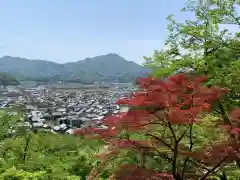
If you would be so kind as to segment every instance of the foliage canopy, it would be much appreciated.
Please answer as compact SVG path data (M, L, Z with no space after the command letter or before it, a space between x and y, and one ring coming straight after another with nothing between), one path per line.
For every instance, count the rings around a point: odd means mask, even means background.
M9 85L18 85L19 83L15 78L6 73L2 72L0 72L0 85L4 86L5 87Z
M228 89L215 87L207 87L202 85L207 79L202 77L179 74L170 77L166 80L150 79L139 79L141 90L133 94L130 98L124 99L120 99L118 103L130 106L132 109L126 113L123 113L105 118L103 122L109 129L99 129L91 128L76 130L74 134L89 135L94 135L98 134L100 139L104 139L108 146L108 150L100 156L102 160L99 168L94 168L89 176L93 179L97 179L99 171L107 165L109 160L121 157L122 159L127 158L130 152L136 153L137 162L123 161L117 165L117 170L113 176L117 179L167 179L171 180L196 179L205 180L213 176L224 177L229 168L239 168L240 147L239 136L240 130L237 124L240 119L240 109L235 110L230 114L228 126L220 117L209 123L208 117L206 113L211 113L212 106L219 101L222 96L228 91ZM135 137L131 136L135 133L140 134ZM207 139L205 140L203 135L207 135ZM162 164L164 159L165 166ZM203 139L199 138L201 135Z

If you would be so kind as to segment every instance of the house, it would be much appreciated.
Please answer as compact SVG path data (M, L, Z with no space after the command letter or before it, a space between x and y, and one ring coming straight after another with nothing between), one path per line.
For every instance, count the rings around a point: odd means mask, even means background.
M68 121L70 126L75 127L81 127L81 126L83 123L82 119L76 116L71 116L73 117L68 117Z
M60 112L52 112L52 119L55 120L58 118L61 118L62 117L62 113Z
M62 113L66 112L66 108L59 108L55 110L57 111L55 112L59 112Z
M26 105L26 106L27 111L31 112L29 111L33 111L37 110L37 107L30 105Z
M69 123L68 118L64 117L63 117L61 118L56 119L56 123L54 124L58 125L65 124L69 124L68 121Z
M32 124L32 128L35 129L39 129L43 127L43 122L35 122L33 123Z
M116 105L115 101L117 98L126 96L130 90L126 88L124 89L119 88L118 90L98 91L99 90L89 91L90 90L72 92L48 90L43 92L40 88L33 88L25 92L24 97L19 99L18 101L24 102L25 99L27 103L26 108L27 112L26 115L30 118L26 119L32 124L34 129L51 129L51 132L56 133L69 133L68 129L76 127L86 127L90 126L98 128L107 128L102 125L102 120L105 116L113 114L117 114L119 112L127 112L129 109L129 107Z

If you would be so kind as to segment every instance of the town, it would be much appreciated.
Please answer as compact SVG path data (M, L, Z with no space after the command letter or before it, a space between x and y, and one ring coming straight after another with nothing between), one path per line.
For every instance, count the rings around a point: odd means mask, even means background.
M101 89L97 89L59 90L43 87L45 86L35 86L37 87L25 88L9 87L1 89L0 108L2 109L10 107L22 107L24 110L25 118L20 122L21 126L34 131L38 130L64 134L71 134L73 129L78 128L90 127L101 128L106 128L106 126L102 125L101 120L106 116L128 111L128 107L124 106L120 106L115 103L117 99L127 97L133 89L128 87L118 88L119 87Z

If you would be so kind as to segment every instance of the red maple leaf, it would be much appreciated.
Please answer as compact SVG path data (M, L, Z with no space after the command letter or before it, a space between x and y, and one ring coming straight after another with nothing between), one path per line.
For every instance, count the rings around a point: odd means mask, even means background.
M240 120L240 110L234 110L230 117L236 122L224 128L230 133L228 142L223 142L195 151L188 147L180 144L181 140L186 136L190 138L189 134L193 132L189 130L192 125L200 120L203 112L207 112L211 111L212 104L218 101L229 90L225 88L213 87L206 87L201 83L206 82L207 78L187 75L183 74L179 74L170 77L164 80L156 79L152 77L144 78L138 78L137 81L141 89L137 92L132 93L128 98L118 100L116 103L130 106L130 111L107 117L102 120L102 123L108 127L107 129L89 128L75 131L75 134L89 134L105 140L109 147L106 151L105 156L101 155L101 157L107 157L117 155L120 149L134 150L141 155L143 149L150 152L155 151L158 155L159 152L155 145L160 144L169 150L164 158L172 158L172 172L167 173L155 171L142 167L131 165L119 166L118 170L115 177L120 180L130 179L134 180L145 179L154 179L165 180L182 179L186 176L176 171L180 168L184 171L184 164L180 164L181 167L176 167L178 162L177 157L182 156L187 158L186 163L192 158L198 161L202 165L214 166L223 163L230 163L240 158L239 154L240 150L239 136L240 130L238 123ZM129 136L122 136L121 132L135 133L133 132L141 133L146 138L143 140L133 139ZM159 127L167 129L172 134L169 136L152 135L159 134ZM180 135L175 132L175 127L182 126L184 130ZM201 175L205 178L209 177L212 170L207 173ZM192 179L200 178L192 175ZM197 167L202 169L202 166ZM234 134L237 136L230 136ZM189 143L193 146L194 144Z

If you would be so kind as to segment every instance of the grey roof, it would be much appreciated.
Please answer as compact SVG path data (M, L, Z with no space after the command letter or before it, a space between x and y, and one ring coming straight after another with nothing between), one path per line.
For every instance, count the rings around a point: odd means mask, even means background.
M43 125L43 123L41 122L36 122L38 123L33 123L32 126L35 127L42 127Z
M52 115L55 116L61 116L62 115L61 112L53 112Z
M36 110L38 108L31 105L26 105L26 109L31 110Z
M90 121L91 119L90 118L82 117L78 119L82 120L80 121Z
M42 122L42 118L41 120L40 116L32 116L32 121L41 122Z
M95 118L99 116L96 114L87 114L86 116L89 118Z
M58 112L65 112L67 110L64 108L59 108L55 110Z

